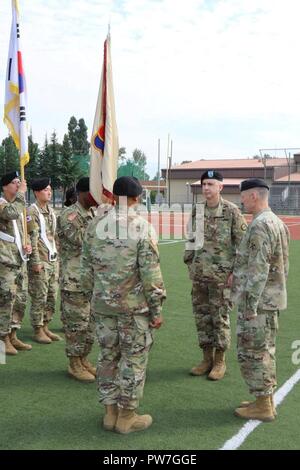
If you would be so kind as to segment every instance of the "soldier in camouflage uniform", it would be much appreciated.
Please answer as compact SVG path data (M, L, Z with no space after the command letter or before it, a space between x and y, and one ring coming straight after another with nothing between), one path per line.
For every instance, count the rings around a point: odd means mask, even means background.
M90 316L90 303L86 293L82 290L80 278L80 258L84 234L88 225L92 220L94 216L89 196L89 177L84 177L79 180L76 186L76 191L78 195L78 199L76 203L71 205L62 211L58 218L57 230L60 246L60 284L62 315L61 317L64 327L66 342L66 354L70 361L69 374L80 381L89 382L95 382L96 370L88 360L87 357L91 350L94 340L95 332L95 328Z
M134 177L121 177L114 182L113 192L118 206L103 216L97 216L87 229L84 241L81 263L83 289L92 296L91 306L96 325L96 334L101 350L97 370L97 378L100 400L105 406L106 411L103 423L105 429L125 434L146 429L152 424L151 415L139 415L135 413L143 392L149 351L153 342L153 329L161 327L162 322L161 307L166 295L160 268L156 237L152 226L141 217L134 208L142 191L140 183Z
M225 351L230 347L230 323L229 314L232 307L230 285L237 247L246 231L246 222L239 209L232 203L221 198L220 193L223 187L222 182L222 175L218 172L211 170L204 173L201 178L202 191L205 199L205 203L197 204L192 213L192 233L189 234L184 257L184 262L188 265L190 277L193 283L192 290L192 302L200 348L203 349L203 360L199 365L192 368L190 374L199 376L209 373L208 378L212 380L219 380L223 378L226 370L225 357Z
M248 386L250 391L257 399L253 402L243 402L235 412L237 416L247 419L259 419L265 421L271 421L275 419L276 413L273 396L276 385L275 341L278 328L278 315L280 310L286 309L287 303L286 283L288 272L288 260L289 232L287 227L271 210L268 205L268 195L269 189L265 181L257 179L250 179L241 183L241 199L247 212L253 214L253 219L239 248L236 261L233 278L233 295L238 304L237 336L238 340L238 358L242 375Z
M31 247L29 243L23 248L24 218L23 213L25 206L25 195L27 188L26 181L20 182L17 172L12 172L3 176L1 180L1 185L3 189L4 197L0 198L0 340L4 340L5 346L6 354L12 355L16 355L19 350L31 350L31 345L24 343L17 338L17 329L21 328L21 323L25 312L27 296L27 286L26 265L27 255L31 253Z
M29 207L29 214L28 231L31 237L32 249L32 255L28 264L29 272L29 293L31 297L31 312L30 310L31 323L34 330L34 340L41 344L47 344L61 339L60 337L49 330L48 325L52 318L55 310L58 287L58 259L55 241L56 231L56 217L54 211L49 205L51 198L51 188L49 178L41 178L32 181L32 190L34 191L36 202Z

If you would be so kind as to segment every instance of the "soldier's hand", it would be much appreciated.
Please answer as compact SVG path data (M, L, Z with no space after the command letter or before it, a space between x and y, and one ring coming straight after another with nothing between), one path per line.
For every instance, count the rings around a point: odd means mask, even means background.
M27 245L23 247L24 253L30 255L32 252L32 246L29 244L27 244Z
M162 326L163 322L163 318L161 314L159 317L155 317L150 323L150 327L155 329L159 329Z
M22 180L24 181L21 181L19 187L18 186L18 191L25 194L27 190L27 184L26 180Z
M33 271L37 273L38 273L42 272L43 268L42 264L36 264L38 265L33 265L32 268Z

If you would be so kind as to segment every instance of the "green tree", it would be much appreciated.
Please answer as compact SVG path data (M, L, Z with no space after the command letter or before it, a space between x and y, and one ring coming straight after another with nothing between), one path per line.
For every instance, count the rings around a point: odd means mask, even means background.
M87 155L89 151L90 145L88 141L88 129L83 118L80 118L78 122L79 129L78 132L78 137L79 145L78 152L76 153L80 154Z
M20 164L19 153L11 136L10 136L2 140L3 154L3 174L13 171L20 171Z
M76 182L79 178L82 172L78 159L73 156L72 151L71 143L67 134L64 135L63 143L61 149L61 166L60 179L63 191L62 204L65 198L65 194L67 189L72 186L76 184Z
M87 155L89 151L89 147L90 145L88 141L88 137L87 133L88 129L83 118L79 119L79 122L73 115L70 119L68 126L68 136L71 143L72 151L73 155Z
M25 174L28 185L28 195L30 201L30 189L31 181L35 178L40 176L40 152L39 145L33 141L33 137L31 132L28 138L28 150L30 158L30 159L29 163L25 166Z
M149 175L145 171L147 159L146 155L140 149L134 149L131 159L127 159L122 162L118 169L118 177L123 176L133 176L141 180L147 181L150 179Z
M122 165L126 160L126 148L124 147L120 147L119 150L119 160L121 163Z
M0 149L0 174L1 176L5 174L5 153L4 148L1 144Z
M48 176L52 177L51 178L51 186L53 190L53 207L55 207L56 199L56 190L61 187L60 172L61 174L61 166L60 162L61 156L61 146L58 142L56 133L57 132L53 131L50 142L49 146L50 160L50 172Z

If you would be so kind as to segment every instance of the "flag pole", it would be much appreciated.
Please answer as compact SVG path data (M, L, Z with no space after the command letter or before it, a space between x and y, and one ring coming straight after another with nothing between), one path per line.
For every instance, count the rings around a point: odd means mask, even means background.
M23 247L26 247L28 243L28 239L27 222L26 200L25 194L24 193L25 202L25 206L23 210L23 218L24 222L23 227ZM20 157L20 175L22 183L24 180L25 182L25 166ZM20 156L20 151L19 154Z

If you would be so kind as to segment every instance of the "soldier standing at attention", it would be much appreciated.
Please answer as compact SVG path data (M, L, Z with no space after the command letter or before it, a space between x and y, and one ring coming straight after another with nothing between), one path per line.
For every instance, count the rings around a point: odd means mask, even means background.
M236 416L246 419L256 419L264 421L271 421L275 419L276 413L273 395L276 385L276 352L275 343L278 326L278 319L279 311L286 309L287 305L286 283L288 274L289 231L285 224L270 210L268 203L269 188L264 180L256 179L250 179L241 182L241 200L247 212L253 215L253 219L239 248L233 276L233 294L238 303L237 337L238 341L238 359L243 377L251 392L257 399L253 402L243 402L235 411Z
M31 237L32 245L32 255L28 264L29 270L29 293L31 297L31 312L30 310L31 323L34 330L34 340L39 343L46 344L62 339L60 337L49 330L48 325L54 314L58 288L58 258L55 240L56 232L56 217L54 211L49 205L52 192L49 177L34 180L31 186L37 202L31 205L28 212L31 219L28 223L28 231Z
M200 348L203 349L203 361L197 366L192 368L190 374L200 376L209 373L208 378L212 380L219 380L223 378L226 370L225 357L225 351L230 347L230 322L229 313L232 308L230 284L237 248L246 230L246 222L237 206L230 202L223 199L220 195L223 188L223 177L218 171L210 170L202 174L201 179L202 192L205 199L205 203L197 204L197 210L202 209L198 218L195 209L192 214L193 235L189 237L183 261L188 265L190 277L193 283L192 290L192 302ZM190 250L190 243L194 241L194 236L203 241L194 249Z
M80 258L84 234L89 224L94 219L94 214L91 208L92 204L89 195L89 177L83 177L78 182L76 186L76 191L79 200L62 211L58 218L58 223L57 232L60 243L60 285L62 312L61 317L64 327L66 342L66 354L70 361L69 374L78 380L85 382L95 382L96 368L88 361L87 357L91 350L94 341L95 331L95 326L91 320L89 299L81 287L80 274Z
M151 225L134 210L143 191L138 179L131 177L121 177L114 182L113 191L117 206L103 216L96 217L86 230L81 261L82 287L91 297L91 306L96 325L96 334L101 350L97 370L97 378L100 401L105 406L104 429L125 434L146 429L153 423L150 415L138 415L136 411L143 393L148 357L153 340L153 329L159 328L162 324L161 307L166 295L159 263L159 256L155 233Z
M31 345L24 343L17 338L17 329L21 328L21 323L25 312L27 296L27 282L26 269L27 255L31 253L32 249L30 243L23 247L24 220L23 213L25 206L25 194L27 190L26 180L21 182L17 172L12 172L4 175L1 179L1 183L4 197L0 197L0 340L4 341L6 354L11 355L16 355L19 350L28 350L32 349Z

